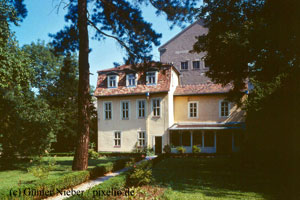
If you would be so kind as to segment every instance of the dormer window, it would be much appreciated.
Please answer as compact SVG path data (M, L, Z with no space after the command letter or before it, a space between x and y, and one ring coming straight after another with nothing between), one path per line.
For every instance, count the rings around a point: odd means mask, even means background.
M108 78L108 85L107 83L108 87L109 88L116 88L118 84L118 76L116 75L109 75Z
M147 85L155 85L157 82L157 72L153 71L149 72L147 72L146 77L147 81L146 79L147 82Z
M132 87L136 86L136 81L137 83L136 78L137 80L136 74L129 74L127 75L126 76L126 84L128 87Z

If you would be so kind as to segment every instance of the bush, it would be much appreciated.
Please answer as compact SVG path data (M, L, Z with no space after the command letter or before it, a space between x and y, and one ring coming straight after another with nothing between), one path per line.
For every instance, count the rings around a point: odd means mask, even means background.
M99 157L98 151L97 153L94 149L89 149L88 151L88 155L90 159L98 159Z
M53 156L51 157L55 156L54 157L56 156L59 157L63 157L74 156L74 152L64 152L60 153L49 153L48 156Z
M186 152L186 149L182 146L180 146L176 148L178 152L178 153L182 154Z
M200 153L201 151L201 149L195 145L193 145L192 150L193 153Z
M127 181L128 185L134 186L138 186L145 185L151 183L152 179L152 162L148 161L143 161L143 162L136 166L133 166L134 168L132 173L127 177Z
M55 158L51 157L47 160L45 161L49 163L45 163L42 156L36 156L38 157L34 157L33 160L30 161L34 163L33 164L34 166L27 168L28 172L31 173L32 173L32 175L40 179L40 180L48 178L49 172L55 168L56 162Z
M104 165L94 167L94 168L84 171L73 172L55 179L43 179L36 183L29 184L18 186L20 187L14 189L22 191L26 188L30 188L32 190L46 190L44 191L51 190L56 192L52 194L57 194L59 189L59 191L69 188L71 188L84 182L97 177L102 176L107 173L113 171L118 170L124 168L127 162L132 160L129 158L124 158L114 162L110 162ZM8 190L7 189L0 190L0 200L5 199L9 200L12 199ZM28 196L21 196L19 199L32 199L32 197ZM135 157L134 160L137 161L143 159L141 156L139 157ZM40 197L35 197L35 199L42 199L47 196L38 196ZM117 183L113 183L115 184L111 188L117 185ZM124 182L125 184L125 177Z
M146 168L151 169L152 166L159 162L163 159L167 157L167 156L162 154L155 158L149 161L145 161L139 164L138 167L134 168L134 167L130 170L122 173L119 175L111 178L103 183L91 188L83 193L83 196L79 196L75 195L69 198L69 199L76 200L81 200L100 199L104 199L108 198L104 196L99 192L103 191L107 191L112 189L117 190L127 189L129 178L131 174L132 173L133 173L136 168L140 169ZM148 175L146 172L146 177L150 177ZM132 177L134 179L130 179L135 181L136 179ZM129 197L128 199L133 199ZM136 176L137 178L137 173Z
M166 154L170 154L171 152L171 146L167 144L167 145L164 146L163 150Z
M147 156L151 156L155 155L155 153L153 149L154 148L144 148L144 152Z

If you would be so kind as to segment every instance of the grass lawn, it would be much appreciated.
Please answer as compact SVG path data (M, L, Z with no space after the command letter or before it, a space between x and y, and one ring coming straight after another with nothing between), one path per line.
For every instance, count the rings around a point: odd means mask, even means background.
M14 169L12 170L8 170L0 171L0 190L13 188L21 184L25 184L32 183L39 181L38 178L34 177L32 174L27 172L27 168L30 167L31 163L27 162L26 163L22 162L23 163L15 163L14 165ZM54 179L66 174L75 173L71 170L72 168L72 163L73 157L56 157L56 165L54 170L49 173L48 179ZM119 157L107 157L105 158L100 158L96 160L89 160L89 168L92 168L96 166L100 166L107 163L116 161L117 160L121 158Z
M272 199L270 195L272 192L272 187L269 180L264 175L264 173L259 173L254 170L246 171L238 168L229 158L219 157L217 158L167 158L156 165L153 169L153 176L155 180L154 187L167 188L163 194L159 199L185 200L202 199L208 200L217 199L227 200L232 199L244 199L242 200L251 199Z

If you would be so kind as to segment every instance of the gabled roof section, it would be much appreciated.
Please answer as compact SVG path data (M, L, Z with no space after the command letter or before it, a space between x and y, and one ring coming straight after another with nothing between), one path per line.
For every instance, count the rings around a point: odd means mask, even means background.
M223 87L221 84L207 83L206 84L188 85L183 85L177 86L174 95L176 96L195 95L216 94L220 94L227 93L232 89L232 85L229 84Z
M163 50L165 47L167 45L179 37L188 30L192 27L197 24L199 24L203 26L204 26L204 24L203 20L199 19L201 20L198 20L193 23L184 29L176 35L161 46L157 49L160 51Z
M171 70L175 71L178 75L180 74L176 68L170 65L166 64L157 63L153 63L153 64L146 68L142 69L143 65L138 65L134 67L130 65L124 65L114 68L98 71L98 76L97 87L94 94L96 97L113 96L138 95L142 95L148 92L153 93L162 93L170 91L171 75ZM153 68L154 66L157 70L157 75L158 79L156 85L146 85L146 76L147 70ZM126 74L128 74L128 71L135 72L138 74L137 85L133 87L126 87ZM119 78L118 86L115 88L107 88L107 76L112 73L112 72L118 74Z

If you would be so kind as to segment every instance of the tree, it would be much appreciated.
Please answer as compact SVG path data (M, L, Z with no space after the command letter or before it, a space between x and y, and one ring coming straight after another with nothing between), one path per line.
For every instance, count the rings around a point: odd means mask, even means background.
M0 1L0 35L1 33L0 43L0 128L1 159L12 159L17 157L15 156L25 156L39 154L49 147L50 141L52 137L52 127L54 120L52 117L52 113L45 101L35 96L34 92L31 91L31 85L33 81L33 71L28 66L31 62L31 61L27 54L19 48L14 36L10 29L11 22L17 25L21 18L26 16L26 10L21 0L17 1Z
M54 39L53 43L57 50L62 52L79 50L79 87L78 91L79 97L78 107L79 113L79 121L78 143L75 154L73 164L73 170L83 170L87 168L89 133L89 116L88 112L89 98L89 71L88 54L90 50L88 41L89 41L87 26L92 26L96 31L94 38L100 40L106 37L114 38L126 51L127 56L126 63L131 64L139 62L148 62L152 59L150 53L152 49L152 44L159 45L158 39L162 36L158 34L151 28L151 24L147 22L143 19L140 7L143 3L151 5L158 9L157 14L164 12L170 13L168 20L173 21L173 24L181 24L181 21L176 21L179 19L191 19L194 13L193 6L196 5L197 0L188 0L184 2L177 0L168 1L166 0L142 0L130 2L131 1L103 0L98 1L88 0L79 0L77 1L71 0L68 5L69 11L65 17L66 21L70 21L71 24L55 35L51 35ZM90 4L91 9L87 10L87 4Z
M38 94L44 96L47 91L49 87L53 86L59 77L59 74L64 62L64 56L57 56L53 53L53 49L50 44L47 44L43 41L38 40L35 44L34 42L28 45L24 45L22 48L23 51L26 52L31 61L32 61L29 66L32 69L34 78L30 86L36 89Z
M213 81L225 85L230 83L234 85L231 95L232 99L239 101L244 94L240 90L244 90L248 79L254 85L254 89L250 91L245 106L247 113L246 121L247 125L247 131L244 152L244 158L260 167L279 174L273 182L278 183L287 183L278 189L283 189L284 198L292 199L297 192L295 185L296 181L292 181L295 177L300 165L299 161L300 153L298 149L300 143L298 123L299 119L299 112L300 92L299 82L300 56L299 44L300 26L299 22L300 18L300 2L296 0L279 1L261 0L232 0L224 1L214 0L210 1L205 0L199 14L209 29L208 35L199 36L194 48L195 52L207 52L205 62L211 69L206 73Z
M225 85L231 83L234 85L233 94L237 95L236 101L243 95L239 92L245 88L245 82L249 79L253 79L263 82L271 82L283 73L287 73L294 67L299 67L299 47L300 42L298 37L300 32L299 23L300 15L297 11L299 7L299 1L291 0L286 1L250 0L245 1L241 0L237 0L222 1L216 0L210 1L206 0L200 10L199 17L203 19L205 24L209 29L208 35L199 36L197 42L194 46L194 52L207 52L205 59L206 64L211 68L206 74L214 81Z

